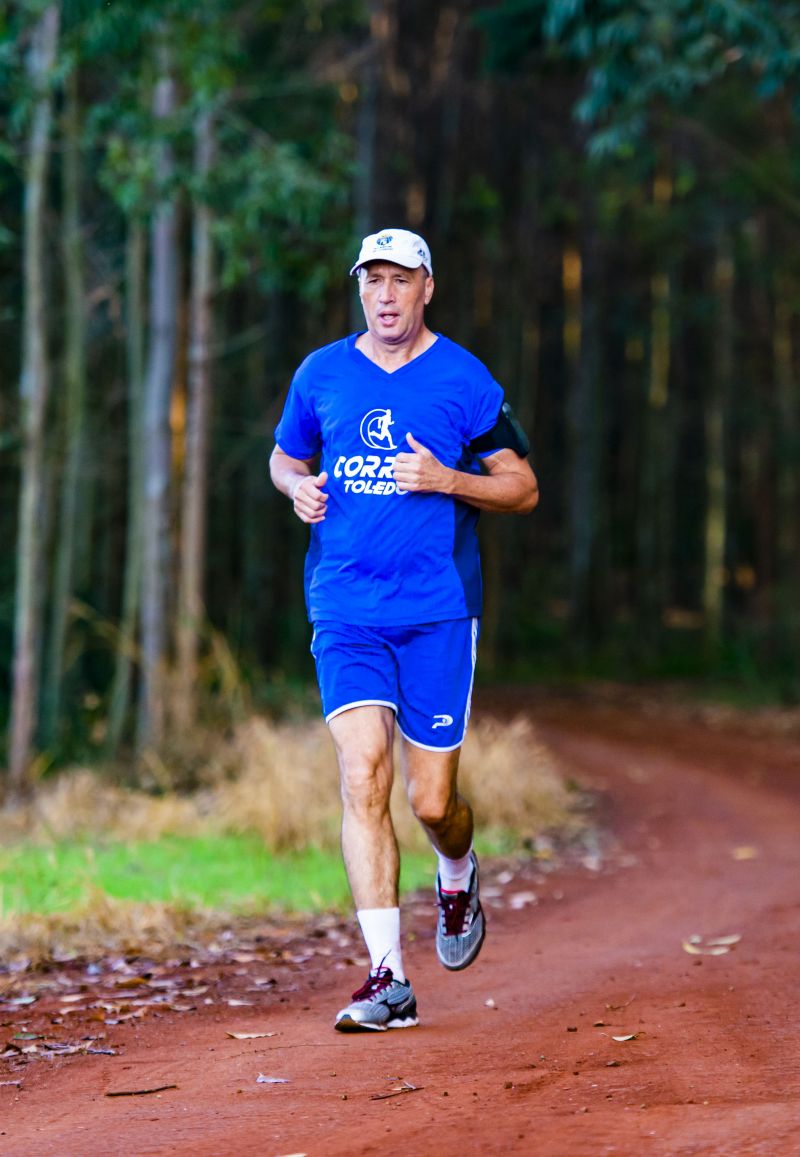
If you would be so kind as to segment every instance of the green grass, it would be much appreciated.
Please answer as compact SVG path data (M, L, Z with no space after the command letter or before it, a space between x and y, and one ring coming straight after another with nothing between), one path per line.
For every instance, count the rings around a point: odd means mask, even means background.
M277 909L294 913L349 908L350 896L339 852L314 849L280 855L270 854L256 836L197 837L167 837L148 843L59 843L47 846L24 844L0 850L0 918L18 915L65 913L90 900L99 891L119 900L168 904L180 908L224 909L240 913ZM433 853L403 853L401 885L405 891L431 885L435 868Z

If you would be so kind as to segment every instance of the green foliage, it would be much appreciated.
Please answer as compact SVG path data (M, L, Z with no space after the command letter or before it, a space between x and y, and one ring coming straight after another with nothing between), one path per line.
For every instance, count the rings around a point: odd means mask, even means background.
M99 180L125 216L146 215L159 201L183 196L208 203L215 210L214 233L222 260L222 283L227 288L255 273L266 290L282 285L298 286L306 297L319 297L328 283L329 270L315 255L342 242L344 209L351 172L351 142L334 127L329 110L333 89L298 73L293 79L291 28L297 7L278 3L267 7L266 18L277 27L256 84L249 83L253 60L248 56L251 10L232 15L228 5L217 3L202 6L175 3L165 6L146 5L130 13L132 35L126 40L118 9L107 24L98 13L81 32L81 60L100 63L106 78L105 99L94 102L87 125L87 147L101 152ZM153 46L157 41L168 45L173 76L181 95L176 115L168 120L155 117L149 104L153 82ZM206 188L200 187L193 171L193 122L202 110L213 111L218 158ZM161 179L159 157L165 143L172 149L176 169L167 184ZM308 105L319 114L309 126Z
M655 110L690 110L695 95L727 77L748 75L759 98L768 99L789 88L797 101L796 80L800 63L800 5L793 0L638 0L633 4L614 0L508 0L478 17L490 35L490 61L495 68L539 67L551 60L562 58L577 63L585 73L584 89L574 108L577 120L593 128L589 149L594 156L627 154L642 137Z

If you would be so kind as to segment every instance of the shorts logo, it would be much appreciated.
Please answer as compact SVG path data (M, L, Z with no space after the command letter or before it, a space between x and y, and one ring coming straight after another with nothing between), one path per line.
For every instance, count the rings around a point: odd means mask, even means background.
M452 716L448 714L438 714L433 717L434 721L431 728L434 730L438 728L451 726L454 721Z
M360 434L363 442L372 449L389 451L397 449L397 445L393 440L390 433L390 427L394 425L391 409L375 409L368 412L363 418L360 425Z

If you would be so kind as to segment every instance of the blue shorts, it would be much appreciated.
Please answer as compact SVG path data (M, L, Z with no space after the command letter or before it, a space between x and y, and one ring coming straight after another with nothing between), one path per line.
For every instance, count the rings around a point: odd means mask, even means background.
M410 626L374 627L328 622L315 623L311 651L314 656L326 722L352 708L371 705L386 706L394 711L401 734L416 746L429 750L451 751L462 745L469 717L479 629L477 617Z

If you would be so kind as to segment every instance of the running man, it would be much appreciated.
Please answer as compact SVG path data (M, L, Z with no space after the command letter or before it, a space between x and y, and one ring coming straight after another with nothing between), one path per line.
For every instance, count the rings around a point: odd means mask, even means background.
M337 753L343 803L342 852L356 911L371 961L369 976L334 1021L338 1031L386 1030L418 1024L416 998L403 965L398 894L399 853L389 809L395 725L399 729L401 769L411 807L438 856L436 950L443 967L459 971L474 962L485 938L471 808L457 789L458 760L469 716L482 595L476 526L479 510L527 514L538 504L538 484L527 459L528 443L487 368L466 350L428 328L423 314L435 290L431 256L425 240L403 229L386 229L365 238L355 266L367 329L313 352L296 371L276 434L270 465L273 482L292 502L295 514L312 528L305 568L305 589L323 709Z

